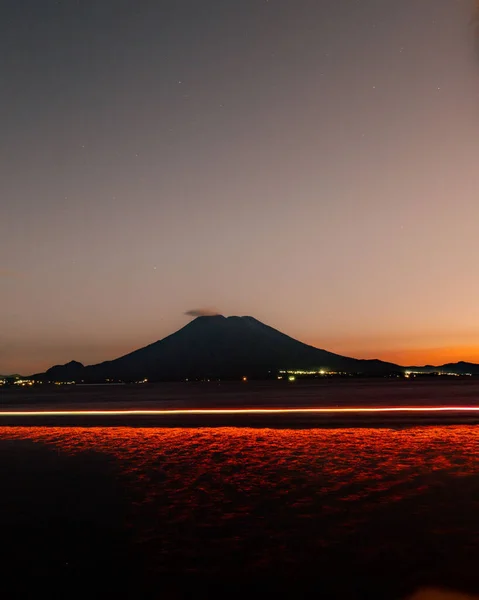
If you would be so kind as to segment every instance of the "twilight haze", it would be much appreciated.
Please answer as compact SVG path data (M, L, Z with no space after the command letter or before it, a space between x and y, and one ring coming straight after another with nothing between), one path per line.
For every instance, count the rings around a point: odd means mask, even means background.
M474 2L465 0L167 0L3 0L0 10L1 94L0 263L0 373L36 371L74 359L88 364L115 357L172 333L204 308L228 314L251 315L303 341L332 351L362 358L376 357L405 364L479 360L479 281L476 263L479 252L479 69L471 19Z

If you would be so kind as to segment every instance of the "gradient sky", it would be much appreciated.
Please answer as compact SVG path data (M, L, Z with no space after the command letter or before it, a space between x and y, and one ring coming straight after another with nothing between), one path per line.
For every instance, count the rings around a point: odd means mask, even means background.
M208 306L226 314L251 315L299 339L326 349L358 357L377 357L405 364L479 359L479 85L479 66L470 22L474 1L458 0L3 0L0 4L0 123L0 372L28 373L74 359L88 364L115 357L167 335L188 322L185 311Z

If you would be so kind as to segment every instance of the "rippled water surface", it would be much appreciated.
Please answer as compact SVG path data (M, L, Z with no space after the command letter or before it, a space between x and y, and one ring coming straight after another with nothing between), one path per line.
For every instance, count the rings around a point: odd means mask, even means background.
M20 444L19 440L34 442L37 449L45 446L54 450L55 456L104 461L114 466L114 479L126 500L127 509L121 525L129 532L132 551L147 576L172 573L246 576L302 575L343 588L357 585L377 587L388 585L397 591L425 584L449 585L479 590L477 567L479 560L479 428L450 426L401 429L286 430L221 428L217 429L51 428L0 428L4 456ZM95 488L93 484L87 500L95 502ZM12 481L18 482L19 465ZM88 485L88 475L82 479L82 486Z

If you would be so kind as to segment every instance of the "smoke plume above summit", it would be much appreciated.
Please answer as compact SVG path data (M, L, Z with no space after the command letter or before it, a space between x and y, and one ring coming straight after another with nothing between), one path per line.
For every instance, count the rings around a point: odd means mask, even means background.
M184 314L188 316L194 317L209 316L215 316L220 314L217 310L209 308L198 308L196 309L191 309L185 312Z

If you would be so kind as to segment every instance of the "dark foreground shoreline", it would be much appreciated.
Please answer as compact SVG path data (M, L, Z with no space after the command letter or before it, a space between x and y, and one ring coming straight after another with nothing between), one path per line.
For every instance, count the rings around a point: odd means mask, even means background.
M414 591L427 586L479 592L477 569L478 428L468 427L408 428L397 430L327 430L177 429L0 427L0 469L2 473L2 540L6 550L1 566L4 598L60 597L175 598L257 597L264 590L278 598L305 597L375 600L411 600Z
M44 596L140 598L202 598L258 596L258 589L278 598L305 597L376 600L403 600L426 585L479 593L477 516L479 489L479 380L372 381L266 384L160 385L0 389L0 469L2 476L0 523L6 555L0 568L5 598ZM478 412L294 413L132 414L46 415L40 411L196 410L201 409L349 407L473 407Z

